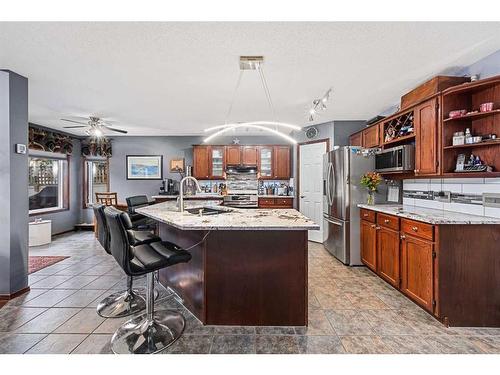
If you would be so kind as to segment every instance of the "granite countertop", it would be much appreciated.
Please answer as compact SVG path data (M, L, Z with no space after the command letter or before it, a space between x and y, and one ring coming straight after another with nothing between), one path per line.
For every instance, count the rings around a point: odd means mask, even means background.
M376 205L358 204L358 207L409 219L434 224L500 224L500 218L489 217L450 211L403 205L396 205L386 204Z
M299 211L292 209L245 209L221 206L217 208L228 212L215 215L209 215L199 216L185 211L181 213L176 210L176 202L168 201L141 208L135 211L151 218L182 230L312 230L319 229L319 225L303 215ZM201 207L219 206L221 201L206 201L202 202L188 201L185 204L185 209Z

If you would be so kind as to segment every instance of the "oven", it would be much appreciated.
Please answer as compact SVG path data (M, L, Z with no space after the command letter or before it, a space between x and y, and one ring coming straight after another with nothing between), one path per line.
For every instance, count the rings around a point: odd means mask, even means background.
M378 151L375 156L375 170L382 173L387 172L393 172L414 171L415 167L415 147L413 144L409 144Z
M224 206L236 207L243 208L258 208L258 199L257 194L231 194L224 196Z

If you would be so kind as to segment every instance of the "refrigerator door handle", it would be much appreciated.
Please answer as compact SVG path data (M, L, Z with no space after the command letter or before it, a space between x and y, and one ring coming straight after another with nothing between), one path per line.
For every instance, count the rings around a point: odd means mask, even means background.
M334 177L333 165L331 162L329 165L328 181L329 179L329 189L328 194L329 198L329 202L330 207L333 203L334 199L334 190L333 185L335 184Z
M343 226L343 223L335 221L334 221L331 219L325 216L324 215L324 219L328 222L335 225L339 226Z
M329 205L330 207L332 203L330 193L331 172L331 168L332 164L330 163L329 162L327 170L326 183L326 193L328 207Z

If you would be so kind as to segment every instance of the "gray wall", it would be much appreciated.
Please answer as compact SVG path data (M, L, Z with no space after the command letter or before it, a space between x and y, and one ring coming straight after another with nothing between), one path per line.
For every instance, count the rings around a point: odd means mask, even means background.
M33 216L30 219L40 218L50 220L52 221L52 234L57 234L72 230L76 224L81 223L82 207L82 182L83 177L82 173L81 144L79 140L75 139L73 141L73 151L70 157L69 162L70 185L69 190L69 209L64 211Z
M461 75L474 75L479 74L481 80L487 78L500 74L500 49L494 53L480 60L464 69L461 73Z
M27 287L28 257L28 159L27 154L15 154L15 144L28 144L28 79L10 71L0 71L0 129L2 136L0 140L0 173L2 180L0 187L0 199L2 206L0 213L0 295L10 295Z

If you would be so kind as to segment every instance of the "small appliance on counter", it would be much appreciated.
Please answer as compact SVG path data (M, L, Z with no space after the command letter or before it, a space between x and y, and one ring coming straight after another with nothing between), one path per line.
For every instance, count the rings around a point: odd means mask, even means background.
M159 195L178 195L179 193L179 182L175 180L168 178L170 179L164 179L162 182L162 186L161 184Z

